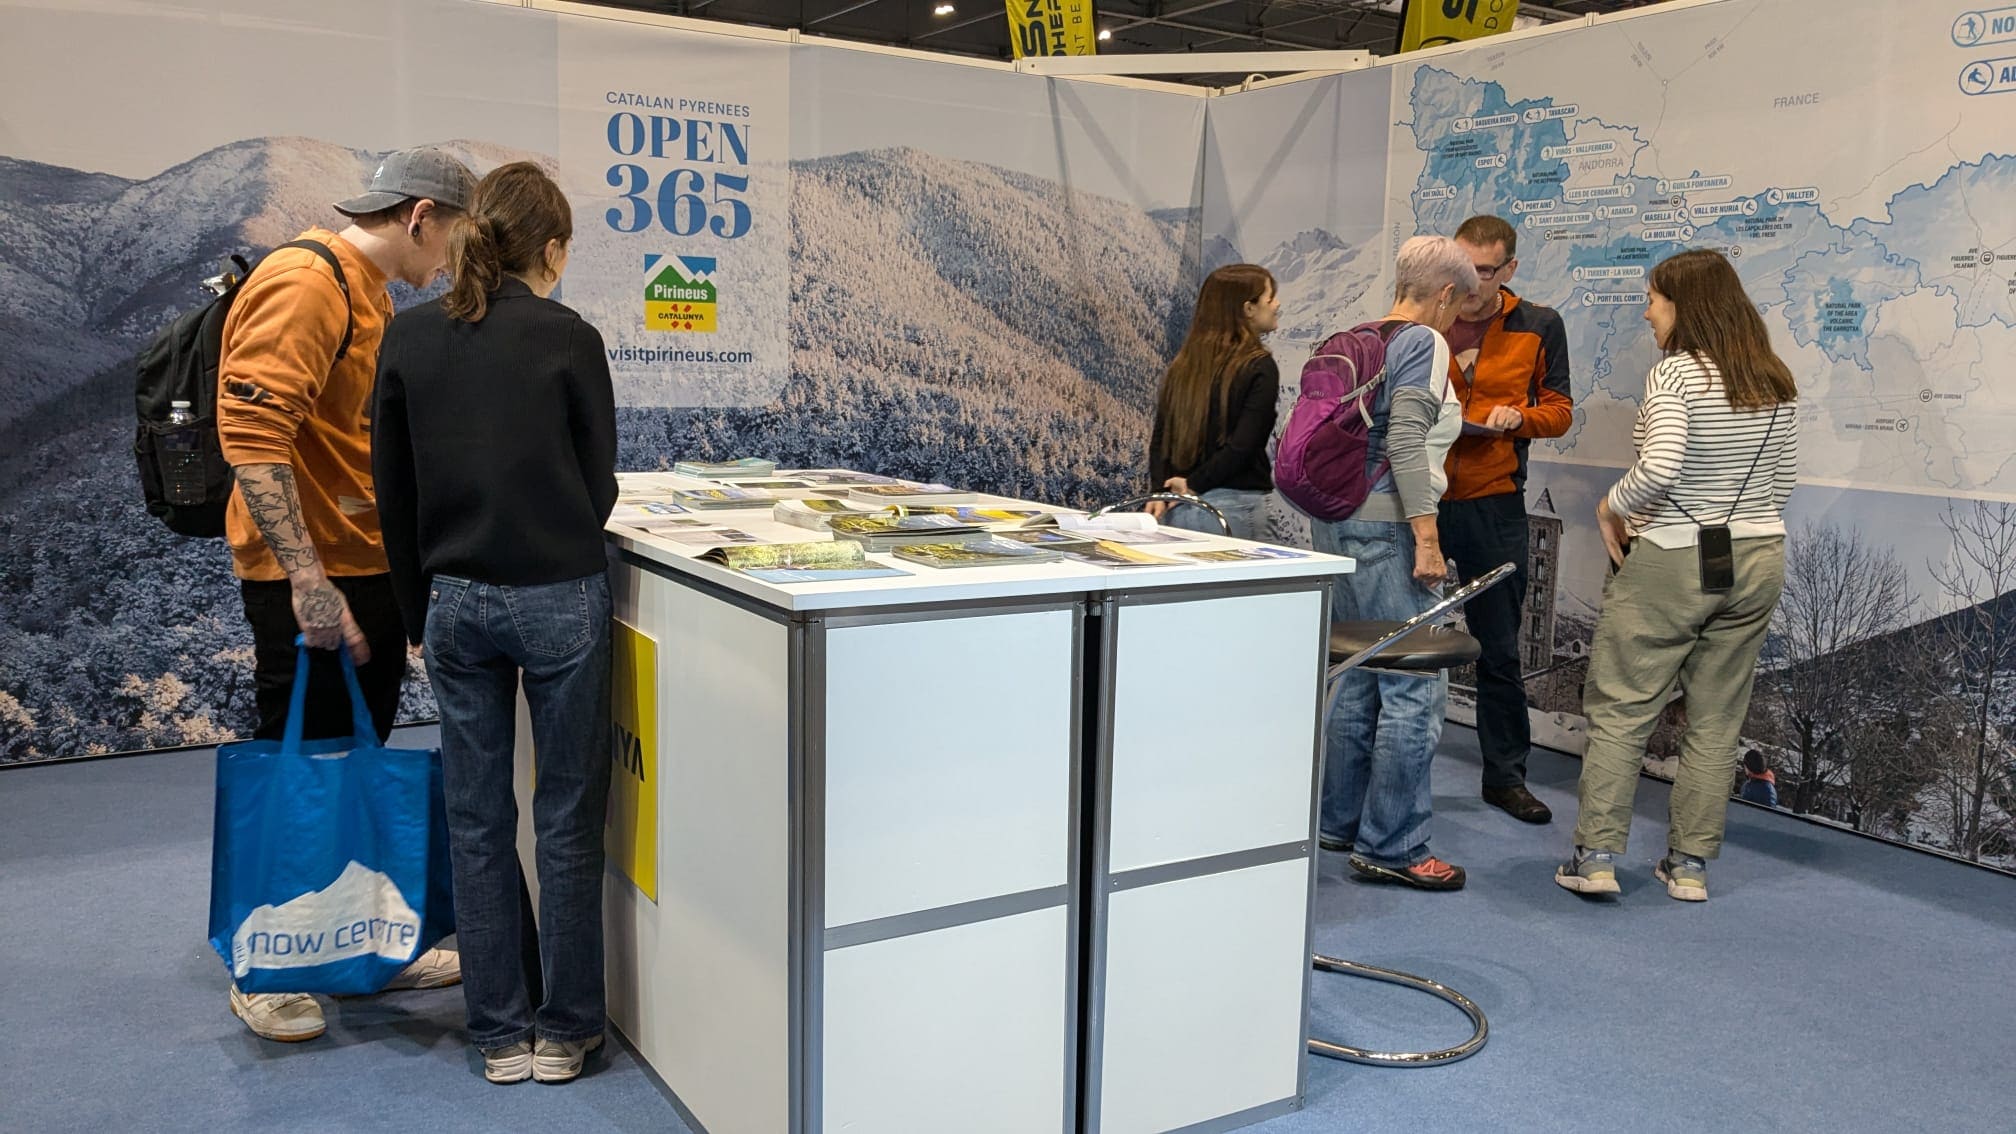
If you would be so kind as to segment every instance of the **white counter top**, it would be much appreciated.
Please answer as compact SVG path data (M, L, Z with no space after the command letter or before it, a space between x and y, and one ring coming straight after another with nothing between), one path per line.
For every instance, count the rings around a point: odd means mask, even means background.
M612 520L607 531L612 542L636 556L782 611L799 612L922 603L957 603L1095 592L1280 581L1352 572L1352 560L1303 550L1296 559L1208 563L1189 561L1177 565L1105 568L1066 559L1013 567L935 568L871 552L870 561L905 571L907 575L854 580L784 584L766 582L700 557L710 546L678 543ZM759 508L694 511L686 515L716 526L741 530L764 542L812 542L832 539L830 534L778 522L767 503ZM623 494L668 493L674 488L719 487L719 483L659 472L621 474ZM1270 545L1187 532L1191 543L1148 545L1141 550L1173 559L1181 552ZM1063 509L1035 502L980 494L971 506Z

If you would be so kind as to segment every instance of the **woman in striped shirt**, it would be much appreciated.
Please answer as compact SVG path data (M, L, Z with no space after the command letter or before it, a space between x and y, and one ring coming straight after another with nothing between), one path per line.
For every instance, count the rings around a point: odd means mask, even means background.
M1556 872L1559 885L1582 894L1618 894L1614 858L1624 851L1643 752L1675 688L1686 694L1687 722L1671 803L1670 845L1654 873L1676 900L1706 900L1706 862L1720 852L1740 730L1749 706L1755 665L1781 590L1785 562L1783 510L1796 480L1797 390L1788 366L1772 352L1765 326L1731 264L1718 252L1691 249L1654 267L1645 317L1666 357L1652 370L1634 430L1638 459L1598 506L1597 519L1612 563L1583 697L1590 735L1581 773L1575 855Z

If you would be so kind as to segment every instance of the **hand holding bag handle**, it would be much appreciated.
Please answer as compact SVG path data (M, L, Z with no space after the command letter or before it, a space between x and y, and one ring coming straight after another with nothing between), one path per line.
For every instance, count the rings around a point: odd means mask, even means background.
M299 755L302 749L306 699L311 653L303 635L296 635L297 661L281 749L283 755ZM362 692L353 661L347 649L340 647L333 652L338 655L351 706L353 742L359 748L377 748L381 743L376 726Z

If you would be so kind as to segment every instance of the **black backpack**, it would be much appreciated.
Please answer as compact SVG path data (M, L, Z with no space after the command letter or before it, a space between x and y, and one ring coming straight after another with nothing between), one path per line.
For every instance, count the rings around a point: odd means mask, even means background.
M185 313L155 335L136 360L136 406L138 421L134 450L147 510L180 535L213 538L224 536L226 506L233 489L232 469L222 454L216 426L216 408L224 326L231 307L251 268L236 254L231 259L240 271L212 283L219 293L203 307ZM299 239L279 247L311 250L331 267L346 304L346 330L331 365L346 357L353 329L347 280L339 260L325 243ZM187 402L193 419L185 424L171 421L174 402Z

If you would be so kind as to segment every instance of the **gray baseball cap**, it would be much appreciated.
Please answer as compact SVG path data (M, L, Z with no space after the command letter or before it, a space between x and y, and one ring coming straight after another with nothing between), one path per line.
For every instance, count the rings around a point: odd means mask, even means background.
M365 194L335 203L334 209L349 216L369 214L396 206L408 199L424 198L465 212L477 181L464 164L440 149L417 148L396 151L386 156L374 173Z

